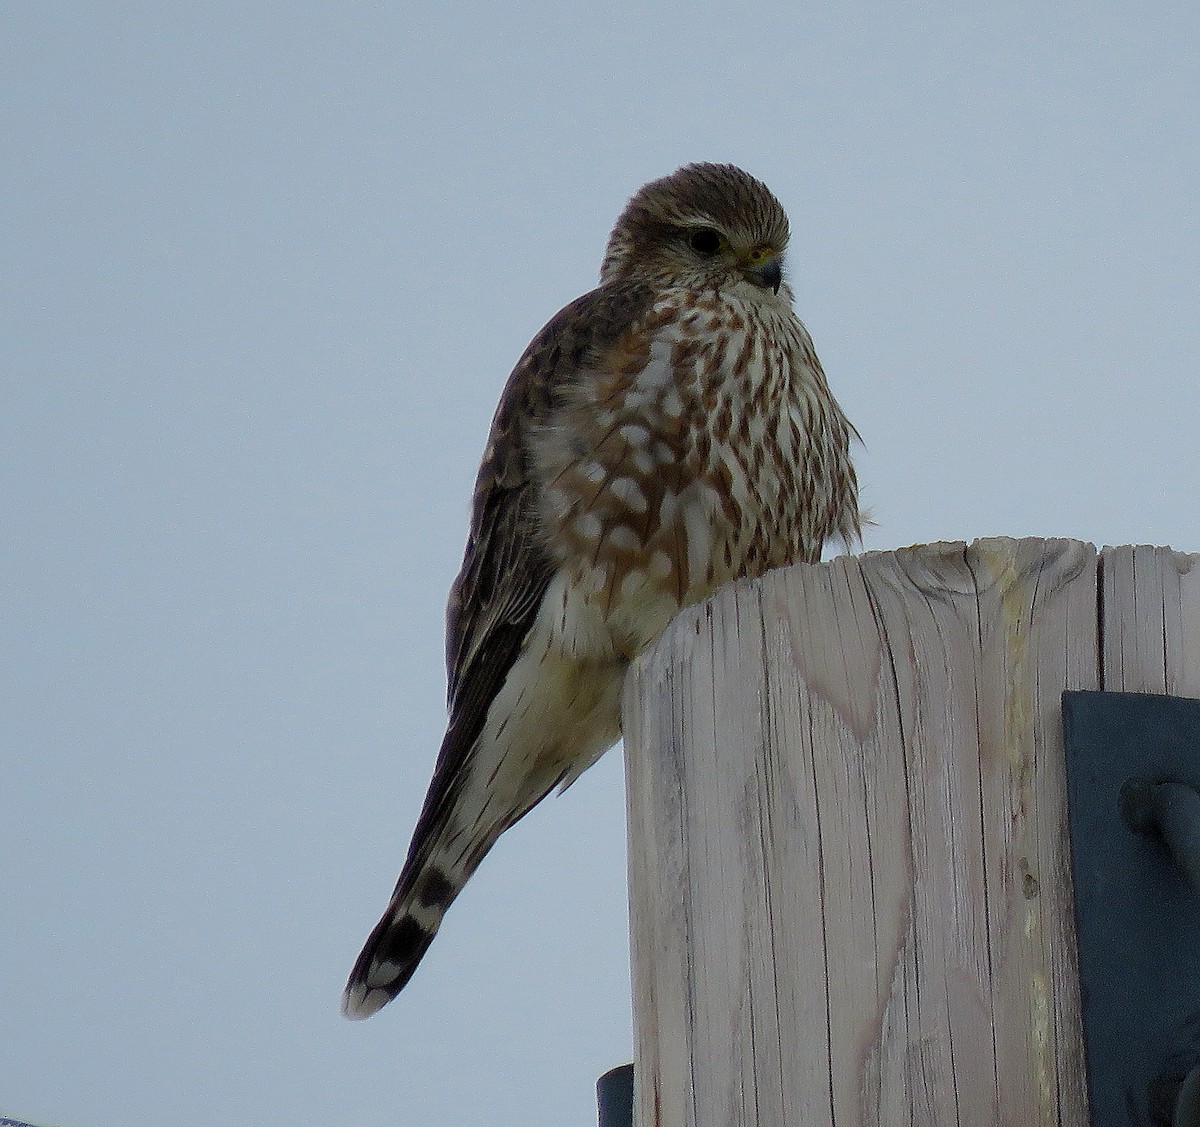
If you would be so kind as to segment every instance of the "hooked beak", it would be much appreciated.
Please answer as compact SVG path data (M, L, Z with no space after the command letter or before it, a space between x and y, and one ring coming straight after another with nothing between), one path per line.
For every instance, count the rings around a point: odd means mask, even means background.
M760 251L752 252L751 261L746 272L750 281L763 288L771 288L774 293L778 294L782 281L782 272L780 256L774 253L765 254Z

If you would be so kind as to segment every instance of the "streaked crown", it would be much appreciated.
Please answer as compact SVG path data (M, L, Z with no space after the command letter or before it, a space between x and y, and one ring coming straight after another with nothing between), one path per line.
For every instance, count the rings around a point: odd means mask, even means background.
M654 282L701 286L714 284L768 258L778 261L790 237L787 216L778 200L762 182L732 164L694 163L645 185L633 196L618 219L609 238L601 273L602 284L621 277Z

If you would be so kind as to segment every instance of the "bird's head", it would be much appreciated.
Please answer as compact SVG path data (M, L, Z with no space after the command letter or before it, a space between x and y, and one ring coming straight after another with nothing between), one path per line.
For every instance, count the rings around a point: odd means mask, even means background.
M672 174L646 184L632 197L615 225L609 239L601 273L602 284L620 279L654 284L655 288L727 289L745 282L767 294L778 294L783 281L782 260L789 235L788 220L780 203L763 183L731 164L698 163L684 166Z

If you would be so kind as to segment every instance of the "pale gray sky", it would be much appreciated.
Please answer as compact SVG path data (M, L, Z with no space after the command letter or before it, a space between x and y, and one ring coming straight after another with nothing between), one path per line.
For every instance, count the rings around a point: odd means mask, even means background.
M689 160L733 160L767 181L792 214L791 279L832 384L867 443L858 458L874 547L993 534L1042 534L1200 549L1196 448L1200 338L1200 9L1193 2L660 5L269 3L245 0L87 5L13 0L0 16L3 160L0 208L0 792L5 818L0 880L0 1113L70 1127L158 1127L204 1123L536 1127L593 1123L595 1077L631 1056L621 761L615 754L505 837L459 902L410 988L374 1020L351 1025L337 1015L343 978L392 888L443 728L442 604L463 548L468 494L495 399L528 338L562 305L594 284L608 227L633 189Z

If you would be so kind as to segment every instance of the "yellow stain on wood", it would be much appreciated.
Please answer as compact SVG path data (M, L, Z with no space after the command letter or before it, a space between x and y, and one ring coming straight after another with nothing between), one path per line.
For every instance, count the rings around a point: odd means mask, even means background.
M1024 815L1026 791L1031 763L1030 751L1032 706L1027 682L1028 641L1028 592L1017 566L1015 541L987 541L975 546L976 557L987 566L989 580L999 591L999 602L1007 662L1007 684L1004 692L1006 756L1015 773L1020 802L1018 809Z
M1022 896L1024 938L1033 948L1041 947L1042 909L1039 876L1034 867L1034 828L1030 822L1035 800L1034 722L1036 715L1029 668L1029 634L1036 596L1030 598L1029 577L1018 568L1017 541L1001 540L975 545L975 552L999 594L1000 623L1006 661L1004 695L1004 725L1005 757L1010 769L1010 824L1009 857L1013 872L1015 890ZM1045 973L1034 961L1028 985L1028 1016L1038 1122L1048 1126L1057 1123L1058 1111L1054 1061L1055 1051L1048 984Z
M1035 1077L1039 1123L1051 1127L1058 1122L1058 1103L1054 1080L1054 1070L1052 1066L1053 1046L1051 1034L1050 1001L1048 985L1044 974L1035 971L1030 980L1030 1009L1032 1020L1032 1036L1035 1049Z

